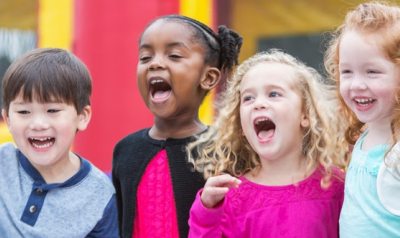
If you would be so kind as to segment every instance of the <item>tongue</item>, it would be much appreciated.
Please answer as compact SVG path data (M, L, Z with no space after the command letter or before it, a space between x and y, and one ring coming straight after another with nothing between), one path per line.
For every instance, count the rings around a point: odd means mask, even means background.
M36 140L32 142L35 143L37 145L43 145L49 143L49 141L47 140L42 141L38 140Z
M158 91L154 93L153 98L156 99L162 99L168 96L170 92L171 91Z
M270 129L272 130L264 131L266 130L261 131L258 133L258 137L261 139L267 139L273 136L275 131L274 129Z

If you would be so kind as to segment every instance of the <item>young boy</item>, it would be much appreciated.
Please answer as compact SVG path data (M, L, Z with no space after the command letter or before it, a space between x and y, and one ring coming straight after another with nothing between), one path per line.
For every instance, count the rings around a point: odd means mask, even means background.
M50 48L32 50L14 61L5 73L2 84L2 96L3 104L2 115L18 148L9 142L0 146L0 237L7 237L110 237L118 237L118 223L114 188L108 177L88 161L69 150L77 132L85 130L91 118L90 96L92 90L91 77L85 65L74 55L62 49Z

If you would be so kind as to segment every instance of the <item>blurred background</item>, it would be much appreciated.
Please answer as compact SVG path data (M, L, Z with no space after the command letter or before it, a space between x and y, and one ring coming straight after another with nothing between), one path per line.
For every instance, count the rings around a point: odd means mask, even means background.
M323 73L323 60L324 44L329 37L329 32L341 24L347 11L364 1L347 0L167 0L0 0L0 81L11 62L23 53L35 48L52 47L64 48L74 53L88 66L93 78L93 90L92 101L93 115L91 123L86 131L78 133L72 149L108 174L111 170L112 151L115 144L126 135L153 124L153 117L143 103L136 85L136 67L138 59L138 39L147 24L156 17L168 14L182 14L196 19L216 29L217 25L225 25L241 34L244 39L239 63L257 52L273 48L280 48L302 60ZM203 122L211 124L215 114L212 103L219 90L215 90L205 100L200 113ZM0 118L0 144L12 140L4 121Z

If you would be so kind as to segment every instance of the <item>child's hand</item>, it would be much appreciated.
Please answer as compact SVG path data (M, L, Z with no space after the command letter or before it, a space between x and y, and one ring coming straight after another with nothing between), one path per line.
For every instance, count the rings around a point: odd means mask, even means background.
M224 198L229 189L233 187L236 188L240 185L241 181L241 180L238 179L227 174L223 175L222 175L214 177L210 177L207 181L202 192L201 196L201 200L204 206L208 208L212 208L213 207Z

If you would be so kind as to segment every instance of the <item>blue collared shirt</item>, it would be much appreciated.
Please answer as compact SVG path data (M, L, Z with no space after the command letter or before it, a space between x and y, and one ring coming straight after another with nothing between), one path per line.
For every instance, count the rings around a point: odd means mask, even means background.
M118 226L115 191L108 177L88 161L78 156L81 161L81 168L75 175L63 183L47 184L37 170L32 166L27 158L11 143L5 143L0 148L0 236L5 238L30 237L64 237L68 238L81 237L118 237Z

